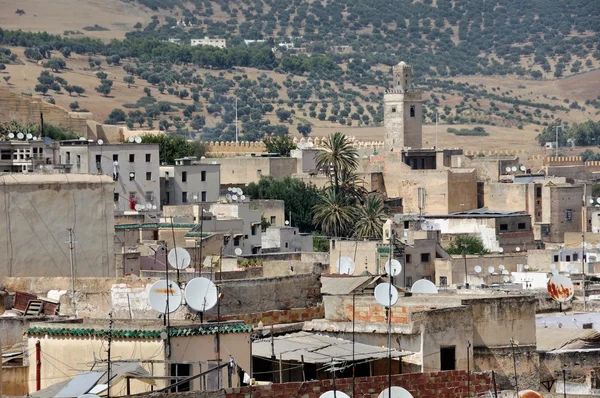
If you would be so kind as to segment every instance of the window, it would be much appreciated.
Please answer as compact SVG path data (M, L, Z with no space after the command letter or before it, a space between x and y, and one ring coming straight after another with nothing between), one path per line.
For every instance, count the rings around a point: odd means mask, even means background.
M445 276L440 276L439 279L440 286L447 286L447 277Z
M151 162L151 154L146 154L145 157L146 162Z
M183 191L182 194L182 201L183 203L187 203L187 192Z
M95 158L95 160L97 164L101 163L101 155L96 155Z
M536 196L537 198L541 198L542 194L542 187L538 186L537 188L536 186Z
M119 195L120 197L119 193L115 192L113 195L113 201L115 202L119 202Z
M396 113L397 112L397 108L396 107L392 107L391 110L392 113Z
M555 262L559 262L559 255L554 255L553 257L553 261Z
M66 164L71 164L71 154L68 150L66 153Z
M271 216L270 219L270 224L272 225L276 225L276 216Z
M181 177L182 175L182 182L187 182L187 172L185 171L183 171Z
M113 157L113 162L118 162L119 159L118 154L113 154L112 159Z
M578 255L578 253L573 253L572 261L573 259L573 261L577 261L579 260Z
M206 191L202 191L201 194L201 201L204 202L207 200L207 193Z
M78 168L82 167L81 166L81 155L76 155L76 160L77 158L76 163Z
M448 346L444 347L440 347L440 370L443 371L455 370L456 365L455 350L455 346Z
M415 117L415 107L416 106L412 105L410 107L410 117Z
M568 209L565 211L566 221L572 221L573 217L573 211L572 209Z
M508 231L508 224L500 224L500 231Z
M262 176L262 171L261 169L257 169L257 175L258 177Z
M410 254L406 254L405 256L405 260L407 264L410 263L411 263L412 257L412 255Z
M12 160L12 151L10 150L2 150L1 152L0 159L3 160Z
M135 181L135 172L130 172L129 175L129 180L131 181Z
M133 163L134 161L135 163L135 154L129 154L129 162Z
M565 260L566 262L570 262L571 261L571 257L570 255L566 255Z
M420 258L421 256L421 262L430 262L430 253L421 253Z
M150 172L146 172L146 180L149 181L152 179L152 173Z
M192 375L192 364L179 364L175 363L170 365L170 376L173 377L170 381L171 384L174 384L183 379L187 378ZM170 392L184 392L191 391L191 381L186 382L171 388Z
M285 248L288 248L289 245L288 242L285 242Z
M240 245L240 239L239 237L235 237L234 240L233 244L236 248L237 247Z
M410 225L410 222L408 221L404 221L404 229L407 229L405 230L409 229Z
M206 171L201 171L201 181L206 181Z
M526 223L518 223L518 229L522 230L526 229Z

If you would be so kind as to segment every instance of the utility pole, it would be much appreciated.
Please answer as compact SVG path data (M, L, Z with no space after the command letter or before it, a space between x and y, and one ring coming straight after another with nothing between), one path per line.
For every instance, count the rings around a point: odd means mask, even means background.
M235 99L235 142L238 143L238 107L237 103L238 101L237 96Z
M559 139L558 141L559 132L558 134L559 129L562 129L562 127L561 125L557 125L555 126L556 138L555 153L555 157L558 157Z
M436 138L435 145L436 150L438 147L438 114L436 111L436 118L435 135Z
M70 263L71 272L72 286L72 301L73 311L75 318L77 315L77 311L75 295L75 273L74 262L73 229L71 228L67 228L69 235L69 239Z
M109 398L111 397L110 392L112 372L111 355L112 334L113 328L113 323L112 312L109 312L108 317L109 315L109 329L108 338L107 361L107 397Z

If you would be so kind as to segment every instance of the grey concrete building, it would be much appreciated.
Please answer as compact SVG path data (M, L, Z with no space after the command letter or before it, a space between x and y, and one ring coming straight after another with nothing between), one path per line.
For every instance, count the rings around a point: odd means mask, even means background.
M272 177L275 179L282 179L286 177L294 175L297 171L297 159L289 157L278 157L271 154L265 154L257 156L246 156L203 159L200 163L209 164L217 164L221 165L221 184L226 187L233 186L242 187L252 182L257 183L261 177Z
M233 251L238 248L242 248L242 255L253 254L260 254L262 244L261 235L261 215L260 211L252 210L248 202L239 202L237 203L215 203L210 206L209 211L214 217L217 223L219 224L226 220L241 220L242 224L242 228L241 233L232 233Z
M58 163L58 143L53 143L47 144L40 140L11 140L9 141L0 141L0 172L9 173L32 172L40 166Z
M387 150L404 148L409 147L414 149L418 149L422 148L422 94L414 88L412 80L412 67L404 62L400 62L399 64L393 67L393 87L385 91L384 102L385 146Z
M313 238L311 234L301 234L298 228L285 226L287 227L268 227L265 232L262 233L262 249L263 253L268 252L313 252Z
M161 205L178 205L203 202L215 202L219 199L220 181L220 164L195 163L196 157L190 157L188 158L176 159L176 165L160 166L160 201Z
M0 204L0 245L3 249L3 254L0 258L0 274L5 276L26 277L67 277L71 276L69 243L70 238L68 229L72 229L74 265L76 277L106 277L115 275L113 254L114 250L113 233L114 224L113 207L111 201L114 183L111 178L103 175L88 175L16 173L0 175L0 191L4 199Z
M96 174L110 175L115 182L113 196L114 211L120 212L134 210L136 204L159 206L160 192L159 167L159 144L139 144L135 143L109 144L100 145L96 142L74 140L61 142L60 153L60 164L70 165L71 173Z

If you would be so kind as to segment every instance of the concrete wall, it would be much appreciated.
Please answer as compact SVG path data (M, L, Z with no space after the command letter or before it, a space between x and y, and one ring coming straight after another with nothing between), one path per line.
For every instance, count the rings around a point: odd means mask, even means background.
M476 157L460 155L458 156L453 156L452 163L452 167L465 168L472 168L476 170L479 181L492 182L497 182L500 176L505 174L506 167L513 167L511 166L520 167L519 157L501 158Z
M262 250L267 251L271 250L281 252L311 252L313 249L313 237L309 234L300 234L298 228L294 227L270 227L261 235L262 245Z
M69 234L66 228L72 228L74 235L74 262L77 277L88 276L107 277L115 274L113 254L113 182L109 177L100 175L65 175L12 174L0 176L2 199L0 206L0 246L6 250L0 261L0 274L7 276L67 276L72 274L69 259Z
M273 178L280 179L288 176L292 176L297 171L297 159L293 158L252 157L252 156L245 157L223 158L214 158L201 160L202 163L210 163L214 162L221 165L221 185L244 186L252 182L258 182L261 176L272 176Z
M542 188L542 193L544 206L542 210L543 216L543 222L550 224L550 232L548 236L543 238L546 241L556 243L563 241L565 232L576 232L582 230L582 209L584 185L561 185L547 184ZM570 211L571 216L571 220L567 220L567 211Z
M483 283L489 285L502 282L502 276L498 265L504 265L506 270L510 272L517 271L517 264L528 264L528 258L526 253L512 253L508 254L492 254L480 256L474 255L466 255L466 265L469 283L476 285ZM456 255L448 259L436 259L435 266L436 284L440 284L440 277L446 277L448 285L461 284L465 283L465 260L461 255ZM476 265L482 266L482 272L478 274L473 270ZM495 275L490 275L487 270L492 265L495 270Z
M256 210L261 212L262 216L268 222L273 226L281 227L285 225L285 202L282 200L260 199L252 199L249 203L250 210Z

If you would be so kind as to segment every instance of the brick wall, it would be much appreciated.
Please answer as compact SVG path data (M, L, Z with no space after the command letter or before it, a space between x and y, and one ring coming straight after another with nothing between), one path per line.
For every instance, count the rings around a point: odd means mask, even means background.
M321 319L325 317L324 306L315 306L317 307L299 308L294 308L287 310L277 310L248 314L233 315L221 317L221 321L240 320L247 324L256 325L261 321L266 325L282 324L307 321L315 319ZM204 319L207 320L216 320L217 316L210 316Z
M416 398L456 398L467 397L467 371L452 371L425 373L401 374L392 377L392 385L405 388ZM290 397L317 398L325 392L333 389L333 380L323 380L314 382L275 384L270 386L253 387L251 393L248 387L229 389L225 390L225 398ZM356 378L356 397L363 397L376 398L382 390L388 387L388 376L379 376L375 377ZM491 373L470 373L470 397L478 394L493 390ZM336 380L336 388L352 397L352 378Z

